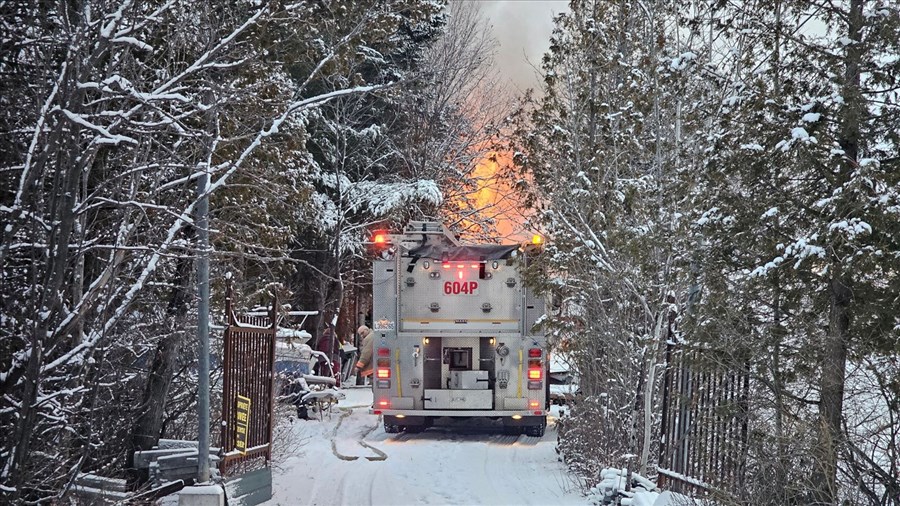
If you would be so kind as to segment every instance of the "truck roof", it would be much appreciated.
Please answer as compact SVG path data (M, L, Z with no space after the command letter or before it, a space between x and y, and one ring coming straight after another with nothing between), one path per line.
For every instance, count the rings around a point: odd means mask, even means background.
M519 244L511 245L464 245L460 246L438 245L429 244L412 249L404 256L419 258L425 258L437 260L456 261L472 261L497 260L510 258L513 254L519 248Z

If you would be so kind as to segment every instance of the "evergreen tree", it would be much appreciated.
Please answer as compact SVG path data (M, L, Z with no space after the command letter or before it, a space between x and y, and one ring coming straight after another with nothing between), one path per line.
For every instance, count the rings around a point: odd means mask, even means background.
M773 416L758 417L753 447L751 497L758 502L770 491L772 479L778 484L772 505L800 499L830 504L842 500L869 500L890 490L897 483L874 460L861 464L857 454L874 451L884 458L896 452L896 445L884 444L887 434L860 436L873 426L845 409L845 402L855 404L849 385L859 381L873 382L887 370L856 372L871 354L896 353L896 333L890 308L896 306L896 296L883 291L896 286L896 200L897 170L893 166L897 153L896 61L886 55L897 54L897 11L885 4L856 2L815 6L801 2L777 2L773 10L769 4L731 10L703 3L694 22L724 38L717 42L732 53L709 58L730 76L713 135L717 141L703 172L694 205L704 268L704 299L693 335L720 350L739 350L753 362L755 378L763 388L755 399L759 410L772 409ZM894 409L882 399L874 419L889 420ZM806 466L796 466L796 454L805 455ZM826 28L806 29L812 19ZM879 478L859 479L870 472Z
M683 252L678 250L679 234L685 226L674 179L680 147L678 119L689 79L682 72L691 65L693 54L676 54L664 42L670 26L666 4L659 2L638 6L627 2L571 1L569 13L558 16L550 50L542 62L545 76L544 94L527 118L520 117L518 162L523 172L520 181L531 205L537 209L535 225L548 235L548 247L537 265L536 280L561 298L563 328L559 329L560 346L574 356L587 402L574 416L585 424L572 430L562 443L574 454L599 444L608 455L639 455L640 468L645 471L650 458L659 370L656 366L669 332L673 309L684 290ZM585 468L594 474L600 470L602 462Z

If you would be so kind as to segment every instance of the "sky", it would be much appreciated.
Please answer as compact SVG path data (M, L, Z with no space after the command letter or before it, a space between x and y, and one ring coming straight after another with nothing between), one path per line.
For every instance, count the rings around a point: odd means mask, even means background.
M475 0L480 6L483 13L493 27L493 31L499 45L496 57L496 65L501 74L510 76L512 87L520 91L537 87L540 81L536 68L540 66L541 57L549 49L549 40L553 26L553 16L567 10L568 0Z

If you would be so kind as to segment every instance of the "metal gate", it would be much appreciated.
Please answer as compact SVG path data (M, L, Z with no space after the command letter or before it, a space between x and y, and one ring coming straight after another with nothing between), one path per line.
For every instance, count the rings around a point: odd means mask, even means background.
M674 491L711 496L739 496L743 487L746 463L748 432L749 373L745 364L722 360L716 353L707 350L687 348L680 344L668 344L666 352L667 369L664 376L658 484Z
M224 344L221 446L224 455L220 463L220 469L224 477L229 476L229 470L254 461L267 465L271 459L274 422L275 343L277 323L277 296L273 298L271 309L263 314L253 313L238 318L233 312L231 287L226 290L226 315L228 323L224 335Z

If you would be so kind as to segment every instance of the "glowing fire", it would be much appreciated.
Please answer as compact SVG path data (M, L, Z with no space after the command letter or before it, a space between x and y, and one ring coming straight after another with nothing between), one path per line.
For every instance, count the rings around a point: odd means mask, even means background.
M472 207L478 210L482 216L495 220L497 232L508 241L519 242L527 241L531 236L522 228L526 217L522 208L520 196L516 192L500 174L503 169L512 165L512 152L490 151L483 156L471 173L471 177L476 183L477 188L470 198Z

